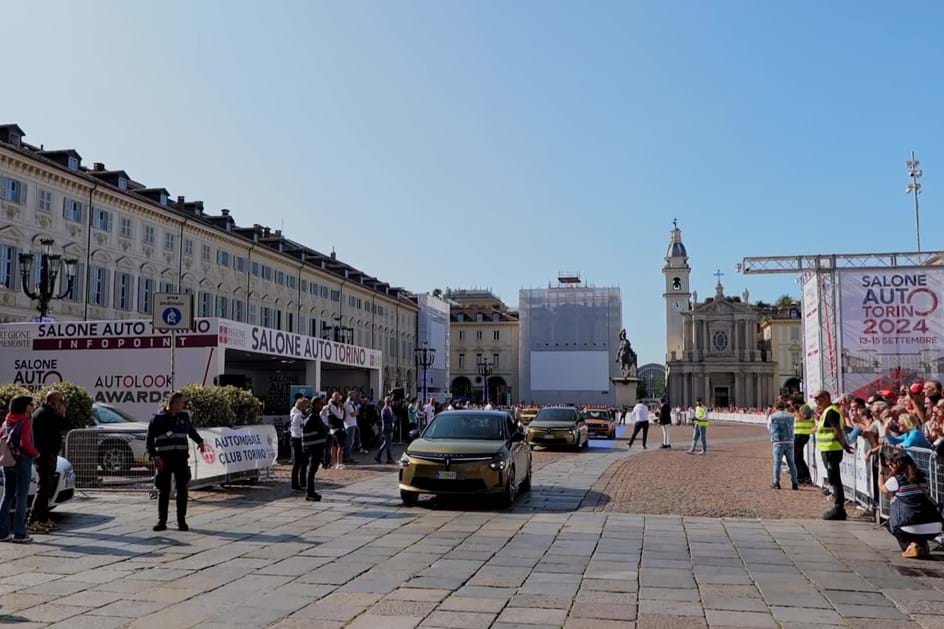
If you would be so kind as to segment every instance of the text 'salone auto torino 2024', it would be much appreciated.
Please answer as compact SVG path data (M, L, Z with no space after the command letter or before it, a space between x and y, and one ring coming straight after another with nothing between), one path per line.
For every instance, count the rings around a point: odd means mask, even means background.
M400 459L399 484L402 501L407 505L415 505L420 494L449 495L477 494L498 496L504 506L512 505L519 491L530 490L532 469L530 448L512 416L503 411L448 411L439 414L409 446Z

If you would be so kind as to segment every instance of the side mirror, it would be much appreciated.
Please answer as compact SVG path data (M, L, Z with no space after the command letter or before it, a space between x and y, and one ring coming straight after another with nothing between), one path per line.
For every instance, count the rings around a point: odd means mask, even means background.
M414 440L418 438L419 438L419 434L420 434L418 430L414 429L409 431L408 434L409 439Z
M510 440L512 443L516 443L521 442L525 440L525 436L523 432L516 432L514 433L513 433Z

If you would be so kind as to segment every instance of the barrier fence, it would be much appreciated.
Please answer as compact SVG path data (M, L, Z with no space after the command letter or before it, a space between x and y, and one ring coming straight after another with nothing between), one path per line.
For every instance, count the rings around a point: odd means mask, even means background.
M889 500L878 488L878 456L866 461L866 455L871 447L867 440L859 436L852 455L847 453L844 457L840 468L842 481L847 498L876 513L881 520L887 519L889 514ZM940 507L944 498L944 469L938 456L934 451L921 448L906 448L907 452L928 478L929 494ZM815 434L810 438L804 453L814 483L821 487L828 485L825 468L820 455L816 448ZM763 425L767 424L767 415L747 413L728 413L712 412L708 414L711 420Z
M72 463L76 476L76 488L81 489L114 490L153 490L155 469L146 449L146 429L125 429L100 426L96 428L70 430L65 439L64 457ZM211 428L198 430L206 446L205 452L201 453L194 443L190 442L189 463L191 474L190 488L194 488L248 479L266 481L274 479L273 466L278 454L278 440L275 428L271 424L233 428Z

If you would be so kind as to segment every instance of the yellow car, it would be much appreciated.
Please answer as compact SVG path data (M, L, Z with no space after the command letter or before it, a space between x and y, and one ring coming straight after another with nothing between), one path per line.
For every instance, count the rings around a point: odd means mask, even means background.
M522 407L518 413L518 422L523 428L527 428L529 424L534 418L540 410L538 407Z
M499 497L502 506L511 506L519 491L528 491L531 486L532 469L530 449L511 414L501 411L458 410L440 413L426 428L420 437L412 441L399 461L399 488L402 501L407 506L415 505L420 494L447 495L489 495Z
M572 447L576 449L589 446L589 430L582 412L572 407L549 407L541 409L529 425L527 431L527 441L534 445Z
M616 433L616 422L614 413L611 409L605 408L585 408L584 413L589 433L591 437L602 437L608 439L615 439Z

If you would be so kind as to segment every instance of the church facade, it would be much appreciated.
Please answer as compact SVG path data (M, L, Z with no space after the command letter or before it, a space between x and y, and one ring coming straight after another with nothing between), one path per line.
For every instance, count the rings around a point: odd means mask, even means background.
M690 268L680 228L674 223L664 265L666 316L666 360L669 403L674 407L691 408L700 397L711 408L747 408L764 407L772 403L778 392L775 382L776 365L765 350L760 333L760 324L765 311L750 304L747 291L740 297L725 296L719 272L714 296L699 302L696 293L690 290Z

